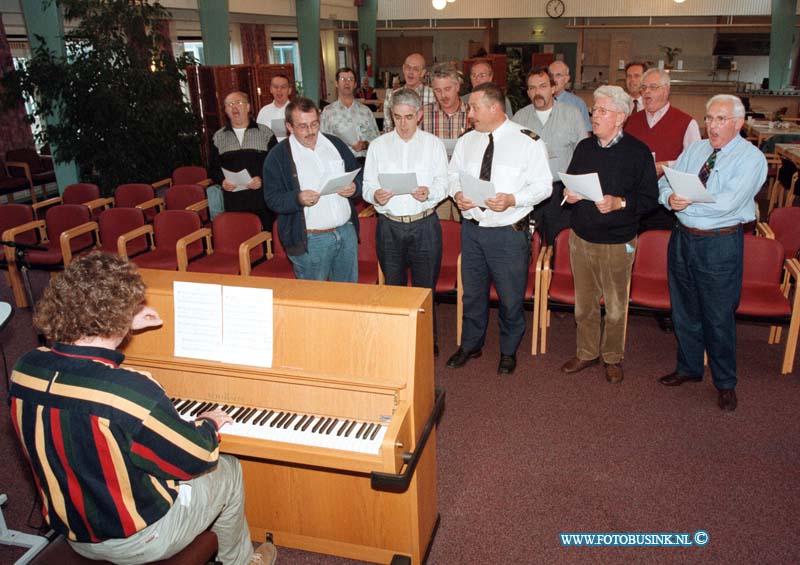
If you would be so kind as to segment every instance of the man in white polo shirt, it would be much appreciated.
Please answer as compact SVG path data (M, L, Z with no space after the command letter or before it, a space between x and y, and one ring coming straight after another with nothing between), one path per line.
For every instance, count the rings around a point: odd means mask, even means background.
M256 122L268 126L276 132L276 140L279 142L286 139L286 132L273 120L277 120L282 126L285 122L285 108L292 94L292 88L288 77L282 74L273 76L270 82L270 92L274 98L272 102L262 107L257 115Z
M358 274L357 249L357 216L353 201L361 194L361 171L354 181L334 194L320 195L323 178L358 169L359 164L346 144L338 138L320 133L320 113L313 101L306 98L298 98L288 104L286 114L287 118L288 142L278 144L269 154L265 161L263 174L264 196L267 206L278 215L278 236L294 267L295 274L299 279L326 280L341 282L357 282Z

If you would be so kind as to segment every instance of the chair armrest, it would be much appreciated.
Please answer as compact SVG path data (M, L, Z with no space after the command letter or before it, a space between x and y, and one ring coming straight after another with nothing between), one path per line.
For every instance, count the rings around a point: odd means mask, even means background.
M164 199L156 197L152 199L148 200L137 205L136 208L143 210L143 211L152 208L157 208L159 212L164 210L165 206Z
M374 207L374 205L369 205L369 206L365 208L360 212L358 213L358 217L360 218L371 217L376 215L376 211Z
M154 249L153 240L153 225L147 224L119 236L117 242L118 254L125 259L129 259L127 251L127 243L143 235L148 235L149 247Z
M250 253L252 249L265 242L268 244L268 251L267 256L272 255L269 251L272 238L270 232L262 231L240 244L239 249L240 274L245 276L250 275L252 268Z
M200 181L195 184L197 184L205 188L206 188L214 184L212 179L208 178L205 179Z
M16 236L23 233L37 229L39 230L39 236L41 241L47 241L46 232L46 223L42 220L34 220L6 230L2 234L2 241L15 241ZM8 263L15 263L15 253L13 248L4 245L5 249L5 255Z
M7 161L6 164L7 169L16 168L21 169L24 177L27 179L31 186L33 186L31 173L29 165L25 162ZM9 175L11 172L9 169Z
M56 197L48 198L48 199L34 203L31 206L35 217L38 218L38 213L40 209L64 203L62 197L58 196Z
M201 228L179 239L176 243L176 251L178 263L178 270L182 272L187 270L188 265L187 246L190 244L203 238L206 238L206 254L209 255L213 253L213 249L211 237L211 230L208 228Z
M97 222L91 221L64 231L60 236L60 244L63 263L66 268L71 262L73 257L70 244L71 240L81 235L94 231L95 233L94 239L96 248L99 242L99 226Z
M775 239L775 235L773 231L767 223L763 222L756 222L756 235L769 239Z
M204 199L186 207L186 210L193 211L199 213L205 209L207 210L209 205L208 203L208 199Z
M99 198L83 203L90 209L91 213L98 209L106 209L112 207L114 203L114 198Z
M170 178L166 178L161 180L160 180L153 183L150 185L155 189L157 189L166 186L168 187L172 185L172 179Z

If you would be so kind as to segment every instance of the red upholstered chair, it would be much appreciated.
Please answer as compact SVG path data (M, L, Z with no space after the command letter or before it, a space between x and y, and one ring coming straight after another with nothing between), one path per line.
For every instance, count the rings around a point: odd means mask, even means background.
M35 202L35 197L33 185L30 184L27 178L15 177L11 176L7 169L6 164L2 163L0 166L0 195L6 196L8 202L11 203L14 201L14 193L28 190L31 196L31 200Z
M166 210L190 210L199 214L203 225L209 221L208 205L205 190L202 186L195 184L176 184L167 189L165 196Z
M636 255L633 266L630 289L630 308L636 310L669 312L671 308L667 274L667 251L671 232L666 230L650 230L638 235Z
M204 187L210 186L212 182L207 173L206 169L201 166L181 166L174 169L171 178L163 179L152 184L154 190L163 186L171 186L181 184L198 184Z
M797 258L800 247L800 208L796 207L785 207L781 208L775 208L770 214L766 224L762 223L757 224L757 232L766 237L780 241L784 247L786 255L786 259Z
M39 186L41 189L43 198L47 198L47 192L46 185L56 181L52 158L47 155L40 155L32 148L18 149L6 151L6 166L11 177L26 178L31 187ZM35 191L31 188L32 203L36 203L36 198Z
M787 341L781 371L784 374L792 372L800 325L800 295L797 291L797 282L800 277L800 262L794 258L786 260L784 247L777 241L747 234L744 238L744 258L741 299L736 312L738 319L762 321L789 326ZM772 344L780 342L780 334L774 325L770 332L768 343ZM784 266L789 274L789 284L781 284L781 277ZM794 281L794 293L791 301L791 281Z
M223 212L215 217L212 224L212 239L214 247L207 250L209 254L196 260L189 264L187 259L183 254L182 248L179 248L179 264L188 264L188 271L197 272L232 274L241 274L242 269L241 262L243 253L245 262L249 265L264 256L264 250L249 247L246 243L262 233L260 219L256 214L245 212Z
M541 239L538 232L534 232L531 244L531 257L524 297L526 302L530 303L533 309L532 324L532 337L531 354L536 356L540 322L540 302L539 297L542 290L542 264L544 257L542 250ZM457 344L461 345L461 339L463 315L463 284L461 272L461 257L459 253L457 264ZM495 303L499 302L499 297L493 282L490 286L490 301Z
M14 240L19 243L34 245L38 244L38 238L35 230L24 231L15 238L6 231L33 221L33 212L30 206L19 204L5 204L0 206L0 237L4 241ZM21 282L18 278L13 278L6 272L6 277L13 292L16 304L20 307L27 307L27 300ZM7 271L8 267L5 247L0 260L0 269ZM14 253L15 249L8 249L9 253Z
M266 243L268 247L266 251L268 260L254 266L250 259L251 255L246 256L247 264L242 264L242 274L258 276L284 278L296 278L292 264L285 252L281 243L277 241L275 236L278 232L276 219L273 225L272 234L264 231L245 243L246 253L251 253L252 250ZM259 254L259 258L263 257L263 254Z
M152 222L157 213L164 210L164 200L155 197L155 191L151 185L140 183L120 184L116 189L114 195L116 206L126 208L139 208L143 210L145 214L145 218L147 222Z
M182 239L201 229L199 216L194 212L183 210L167 210L156 215L153 224L147 224L125 234L120 237L120 255L128 259L127 246L129 242L143 235L147 235L150 243L150 250L130 259L140 267L167 270L177 270L179 266L177 246L182 243ZM186 248L186 255L189 261L203 254L203 241L194 241ZM211 231L204 227L203 232L206 239L206 245L210 246Z
M364 284L384 284L384 279L377 260L376 239L377 216L359 218L360 227L359 232L360 241L358 247L358 282Z
M69 263L73 255L97 245L99 241L99 236L97 224L91 221L88 208L81 205L64 204L53 207L47 210L44 222L37 220L26 225L28 230L40 229L40 225L45 228L47 240L39 242L47 251L31 250L27 252L27 260L32 268L51 270L57 270ZM15 229L21 230L26 226L21 226Z
M99 226L101 245L102 250L112 253L120 253L119 240L120 236L137 229L145 225L144 212L136 208L111 208L100 213L97 221ZM127 246L123 241L123 248L126 248L126 254L130 259L149 249L146 235L142 235L127 242Z
M546 353L547 332L550 315L550 307L554 305L561 307L574 307L575 300L574 283L570 262L569 247L569 236L572 230L564 229L557 236L553 246L547 248L542 266L542 280L541 307L540 311L541 317L540 323L541 327L541 352Z
M436 287L436 294L443 294L455 292L458 285L459 258L461 249L461 229L460 222L448 220L440 220L442 235L442 258L440 271Z
M97 185L89 183L76 183L67 186L61 196L55 197L33 204L34 213L38 216L39 211L50 206L60 204L80 204L88 207L93 218L95 217L96 210L109 208L115 201L111 198L101 198L99 188Z

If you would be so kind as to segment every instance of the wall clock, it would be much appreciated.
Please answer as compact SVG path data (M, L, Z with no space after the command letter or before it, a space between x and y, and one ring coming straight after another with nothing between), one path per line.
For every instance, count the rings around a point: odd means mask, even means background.
M561 0L549 0L546 5L546 12L549 17L556 19L560 17L564 14L565 10L565 3Z

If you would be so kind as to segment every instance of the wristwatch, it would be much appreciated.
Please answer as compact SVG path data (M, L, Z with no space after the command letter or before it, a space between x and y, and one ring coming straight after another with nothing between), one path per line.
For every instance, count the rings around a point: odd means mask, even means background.
M625 209L627 204L626 201L627 200L623 197L620 197L621 205L621 209Z

